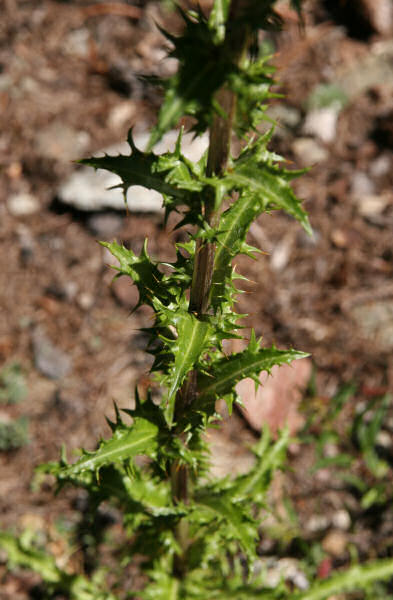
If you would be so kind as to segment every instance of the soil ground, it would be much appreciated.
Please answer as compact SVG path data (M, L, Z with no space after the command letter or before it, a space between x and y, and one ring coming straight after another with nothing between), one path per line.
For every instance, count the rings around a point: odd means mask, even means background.
M122 279L110 287L112 276L105 263L109 258L95 240L114 237L109 225L95 225L91 215L71 209L57 201L58 186L75 168L73 160L124 139L130 124L142 128L152 123L160 101L159 94L137 75L166 75L173 66L163 61L165 42L154 25L154 19L170 27L180 27L177 17L155 2L89 4L83 1L5 0L0 25L0 303L0 360L3 365L20 364L28 391L22 403L1 406L2 419L28 418L29 443L19 449L0 452L0 518L2 527L51 528L52 550L60 556L63 551L54 531L60 514L71 514L78 496L68 491L53 500L50 485L32 494L30 487L33 470L38 463L58 459L61 446L93 448L98 437L109 433L102 414L113 416L112 401L129 406L135 381L147 378L150 362L143 352L145 340L139 329L149 323L150 315L142 308L129 315L136 301L134 289ZM344 382L357 384L344 419L351 419L357 406L393 389L393 271L392 228L393 224L392 81L393 50L389 36L364 18L363 28L352 32L319 2L305 2L305 31L300 30L295 15L284 8L285 30L266 39L274 50L280 83L277 89L287 95L287 103L277 100L274 106L282 123L272 144L298 167L315 163L312 169L296 182L295 187L309 213L315 237L309 239L296 224L281 214L263 215L251 229L249 242L267 252L254 262L241 258L238 269L251 280L239 302L239 313L249 313L247 321L266 342L310 352L316 371L319 399L326 404ZM308 466L308 453L294 447L292 459L295 472L289 484L301 523L307 521L314 510L338 510L343 504L343 495L332 493L330 482L298 476ZM150 253L163 261L171 257L174 234L161 225L161 215L121 214L115 237L136 251L148 236ZM333 135L306 131L314 91L322 84L329 90L333 84L346 96ZM381 555L389 554L392 534L364 523L354 540L367 558L372 547ZM27 599L35 579L24 574L6 575L2 566L0 599ZM64 376L49 379L36 362L42 338L63 352L58 358ZM239 439L248 429L239 415L226 436ZM35 207L29 214L17 212L19 194L28 194ZM386 425L388 441L393 433ZM120 5L127 14L117 14Z

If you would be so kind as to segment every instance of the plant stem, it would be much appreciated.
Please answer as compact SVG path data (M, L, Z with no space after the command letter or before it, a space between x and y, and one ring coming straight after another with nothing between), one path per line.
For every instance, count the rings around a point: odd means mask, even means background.
M207 176L220 176L225 172L229 158L232 132L236 106L236 94L226 86L217 91L215 100L220 107L220 112L215 112L210 132L209 146L207 162ZM196 247L192 282L190 292L189 311L195 314L198 318L203 316L209 310L211 285L212 281L216 244L198 239ZM225 51L231 55L234 63L239 64L247 46L247 31L241 27L231 27L235 23L236 9L238 2L233 0L225 43ZM190 372L177 396L175 411L175 421L182 417L187 409L193 402L197 394L197 369ZM188 503L189 495L189 475L186 467L175 462L171 469L172 496L175 503L180 502ZM184 519L178 523L176 530L176 537L181 550L181 555L176 556L174 562L174 575L179 578L184 577L187 567L187 559L186 554L190 543L188 525ZM213 228L218 227L220 215L220 207L216 206L213 189L210 194L204 198L204 218L208 225Z

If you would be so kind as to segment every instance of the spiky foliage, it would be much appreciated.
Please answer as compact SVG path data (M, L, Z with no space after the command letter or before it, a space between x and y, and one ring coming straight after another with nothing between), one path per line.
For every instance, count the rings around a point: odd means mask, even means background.
M113 502L121 511L128 538L125 561L131 561L135 553L143 556L148 582L142 591L128 590L130 597L159 600L287 598L291 595L284 583L271 590L254 568L261 516L267 509L266 493L276 470L283 467L289 436L285 429L274 441L266 427L254 451L256 462L248 474L215 480L209 473L209 453L205 435L208 426L217 422L216 401L225 398L230 412L237 399L235 385L248 376L259 386L260 373L307 355L301 351L262 347L253 331L243 352L225 353L222 341L240 337L239 316L233 311L238 292L232 260L241 253L254 257L256 250L245 241L251 223L262 213L280 209L296 219L310 233L309 219L289 184L302 173L284 168L284 159L269 149L272 132L259 137L257 128L270 98L273 69L256 49L259 30L280 26L281 19L274 10L275 0L216 0L207 18L201 10L187 13L179 9L185 25L179 38L165 32L173 47L170 54L179 60L179 71L163 84L166 94L146 151L137 148L129 131L130 155L84 159L82 163L119 174L124 195L130 186L139 185L161 192L167 217L175 212L189 239L176 247L176 261L164 265L150 258L147 241L138 255L116 242L103 243L118 261L116 277L127 276L138 287L139 305L146 304L155 312L147 350L154 355L152 373L163 390L160 404L153 402L149 392L144 398L135 391L135 409L122 411L115 407L116 421L108 421L113 434L108 439L100 440L95 451L82 450L77 461L69 463L64 452L60 461L41 466L39 472L54 475L60 488L66 485L80 486L88 492L91 506L96 509L104 502ZM102 578L91 579L66 573L29 540L1 534L0 545L7 549L11 563L32 567L48 582L51 590L67 594L74 600L115 597L105 590ZM181 130L174 151L156 155L153 150L154 144L185 115L193 116L196 134L210 128L210 150L195 164L183 156ZM393 574L392 562L385 562L331 580L293 598L321 599L341 589ZM242 138L243 149L236 157L230 154L230 140L233 130ZM132 418L132 425L124 423L122 412ZM147 458L143 467L136 458L142 454ZM300 0L293 0L292 5L299 10Z

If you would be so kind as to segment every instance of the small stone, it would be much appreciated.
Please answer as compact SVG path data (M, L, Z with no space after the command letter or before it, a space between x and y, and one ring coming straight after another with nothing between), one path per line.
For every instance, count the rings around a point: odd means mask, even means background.
M120 230L123 224L123 220L121 216L117 214L109 213L99 213L93 215L88 218L87 223L88 227L94 235L101 239L106 238L110 238L116 235Z
M333 142L336 136L337 122L339 109L333 105L328 107L320 108L312 110L307 114L303 127L304 133L318 138L325 143L329 143Z
M136 105L129 100L118 104L114 107L111 110L108 117L108 123L111 128L117 130L122 128L126 123L130 124L136 113Z
M14 82L10 75L6 73L2 73L0 76L0 92L7 92L14 84Z
M78 284L74 281L69 281L64 283L64 292L66 299L70 301L74 300L78 291Z
M12 161L6 170L6 172L9 178L13 180L17 180L21 178L23 172L23 168L21 163L18 161Z
M382 430L378 432L376 440L377 444L382 447L388 449L392 447L392 436L386 431Z
M337 457L340 453L340 450L337 444L330 442L329 444L329 442L325 444L323 452L324 457L331 458Z
M301 120L301 116L300 111L293 107L289 107L282 104L277 104L268 109L267 116L271 118L276 121L278 125L275 131L275 135L285 135L287 130L292 130L296 128L299 124Z
M292 235L290 236L284 236L282 240L276 244L270 255L270 265L274 271L279 272L283 270L287 264L290 257L293 244L294 241Z
M357 199L357 209L360 215L366 218L370 218L381 215L389 203L390 201L388 195L379 195L381 196L373 195L365 195L367 196L362 196Z
M17 235L20 249L20 257L22 265L26 266L32 261L34 257L35 245L35 241L32 233L30 229L22 223L18 223L16 230Z
M393 28L393 5L391 0L360 0L360 5L366 17L375 31L380 34L383 35L389 34Z
M65 39L63 43L63 50L68 54L83 58L87 56L89 52L89 39L90 35L88 30L84 28L80 29L77 29L70 32Z
M325 537L322 542L322 548L329 554L337 558L342 557L345 552L348 543L348 539L346 534L339 530L331 530Z
M375 187L373 182L366 173L360 171L356 171L352 176L351 187L351 195L355 197L369 196L375 193Z
M256 576L262 571L265 573L264 582L265 585L270 588L276 588L282 580L290 582L300 590L307 590L310 586L309 582L305 574L301 569L300 562L295 559L289 558L278 559L269 557L267 558L259 558L254 567Z
M355 322L357 327L357 331L365 338L378 347L382 351L388 352L393 350L393 299L387 298L383 300L370 301L353 306L351 310L351 315Z
M370 175L374 177L382 177L387 174L388 174L391 168L391 156L387 153L381 154L375 159L371 162L369 169Z
M19 193L14 195L10 196L7 202L7 207L9 211L12 215L17 217L26 216L36 213L40 210L40 203L36 197L29 193Z
M336 247L339 248L346 248L348 245L349 240L347 235L346 232L341 229L333 229L333 230L330 235L331 240Z
M309 166L326 161L329 157L329 153L327 149L323 148L320 144L311 138L297 138L292 145L292 149L299 164L303 166Z
M82 292L77 298L77 303L81 309L86 311L92 308L92 307L94 303L94 297L90 294L86 292Z
M346 531L350 529L351 523L351 519L350 515L347 510L343 509L342 509L335 512L332 517L332 522L333 526L337 529Z
M72 365L70 357L64 352L52 343L51 341L41 329L37 327L33 334L33 350L35 366L42 374L51 379L59 379L70 373Z
M329 520L326 515L317 515L315 514L310 516L310 517L305 524L305 529L311 533L316 533L324 530L328 528L329 524Z

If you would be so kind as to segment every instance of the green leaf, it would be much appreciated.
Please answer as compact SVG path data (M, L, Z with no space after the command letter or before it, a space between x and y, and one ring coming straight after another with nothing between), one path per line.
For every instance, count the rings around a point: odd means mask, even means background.
M214 41L217 43L223 42L225 37L225 27L228 17L230 5L230 0L215 0L215 1L210 13L208 22L209 28L213 29L214 35Z
M41 576L51 589L65 593L69 596L71 600L116 600L114 596L106 591L101 590L91 581L80 575L69 574L57 567L54 558L50 555L37 549L31 543L26 543L23 535L18 538L4 532L0 532L0 547L4 549L7 553L10 565L15 565L31 569Z
M268 151L266 146L270 139L272 131L268 134L246 148L228 170L221 182L229 194L237 193L239 197L221 217L219 229L216 235L217 244L211 290L211 300L213 308L217 311L227 299L227 291L229 286L230 294L234 294L236 290L232 283L233 275L231 265L231 261L237 254L242 253L250 254L250 250L245 241L247 233L251 224L259 214L277 209L282 209L286 212L300 221L309 234L311 230L307 215L301 206L301 202L295 195L289 184L292 179L298 177L303 171L288 171L274 164L282 158Z
M254 449L257 459L255 466L247 474L239 476L234 482L237 497L252 498L257 501L261 493L265 494L267 491L273 476L276 471L284 466L286 458L286 452L290 439L288 427L279 434L277 441L272 441L270 430L267 425L264 425L260 441Z
M268 348L260 348L259 343L256 342L254 332L252 334L249 345L244 351L232 354L226 357L213 362L205 374L201 374L198 380L199 400L206 400L219 398L233 392L235 385L244 378L250 377L256 379L261 371L265 371L269 372L274 365L288 364L294 360L304 358L309 354L300 351L292 350L279 350L274 347Z
M157 171L157 165L160 157L151 152L142 152L135 146L132 136L132 130L130 129L128 135L128 142L132 150L132 154L128 156L122 155L114 156L94 157L80 160L79 163L93 167L107 170L117 174L123 182L117 186L122 188L125 195L129 187L136 185L140 185L149 189L153 189L162 194L182 198L186 195L184 192L171 185L166 182L164 174Z
M148 148L150 149L160 140L164 133L176 125L181 117L187 114L195 117L198 121L197 126L198 131L204 131L210 119L212 111L212 103L215 92L223 85L227 73L231 68L231 64L226 55L222 51L222 44L218 43L222 37L222 29L217 39L217 30L211 28L201 11L191 16L178 8L185 25L182 36L175 37L163 31L174 47L170 56L178 59L179 65L178 72L165 84L166 90L165 97L158 116L158 122L151 135Z
M21 402L27 396L27 389L25 379L21 368L18 363L12 363L2 368L0 372L0 403L13 404Z
M24 547L22 540L4 532L0 532L0 545L7 553L10 564L28 567L38 573L47 583L57 583L61 581L62 573L55 563L54 558L40 551L33 547Z
M176 299L175 295L170 293L163 281L165 277L158 268L157 264L152 261L147 251L147 242L146 240L139 256L132 251L114 242L100 242L101 245L107 248L120 263L120 267L115 266L111 267L116 270L122 275L128 275L134 282L137 286L139 293L139 304L145 304L153 306L154 298L158 298L164 305Z
M168 377L169 385L168 393L166 399L167 404L166 417L169 426L172 425L176 395L183 382L186 375L193 368L199 357L206 347L206 343L209 339L209 334L211 330L209 323L198 319L192 314L179 310L172 320L172 324L176 327L178 337L171 345L171 349L175 357L174 362L170 369Z
M301 201L297 198L289 184L291 180L303 174L305 170L297 171L287 170L272 162L278 158L267 151L266 145L271 136L271 131L267 136L263 136L256 142L245 149L234 163L233 170L226 174L226 183L232 183L233 189L250 194L256 202L260 204L262 210L272 210L281 209L298 220L311 236L312 232L307 215L301 206Z
M323 581L319 581L312 586L310 590L293 595L293 600L323 600L331 595L359 589L364 589L372 583L393 577L393 559L382 559L366 564L352 566L345 571L335 575Z
M244 552L246 552L250 559L255 556L257 536L257 529L254 522L248 513L249 507L243 503L234 503L231 490L226 491L220 490L215 493L214 488L208 489L196 493L195 499L197 510L201 507L207 508L211 512L213 516L225 522L228 529L229 538L238 540ZM224 534L225 528L222 529Z
M138 595L144 600L176 600L180 598L179 591L180 583L179 579L173 577L158 567L156 567L150 574L153 580L145 588L141 594L139 591Z
M157 448L158 427L150 421L144 419L138 418L130 427L118 422L111 438L107 440L101 440L99 447L96 451L90 452L83 450L83 456L74 464L65 466L60 470L63 477L73 476L88 470L96 472L105 465L109 465L118 462L122 462L141 454L146 454L151 457L154 456Z

